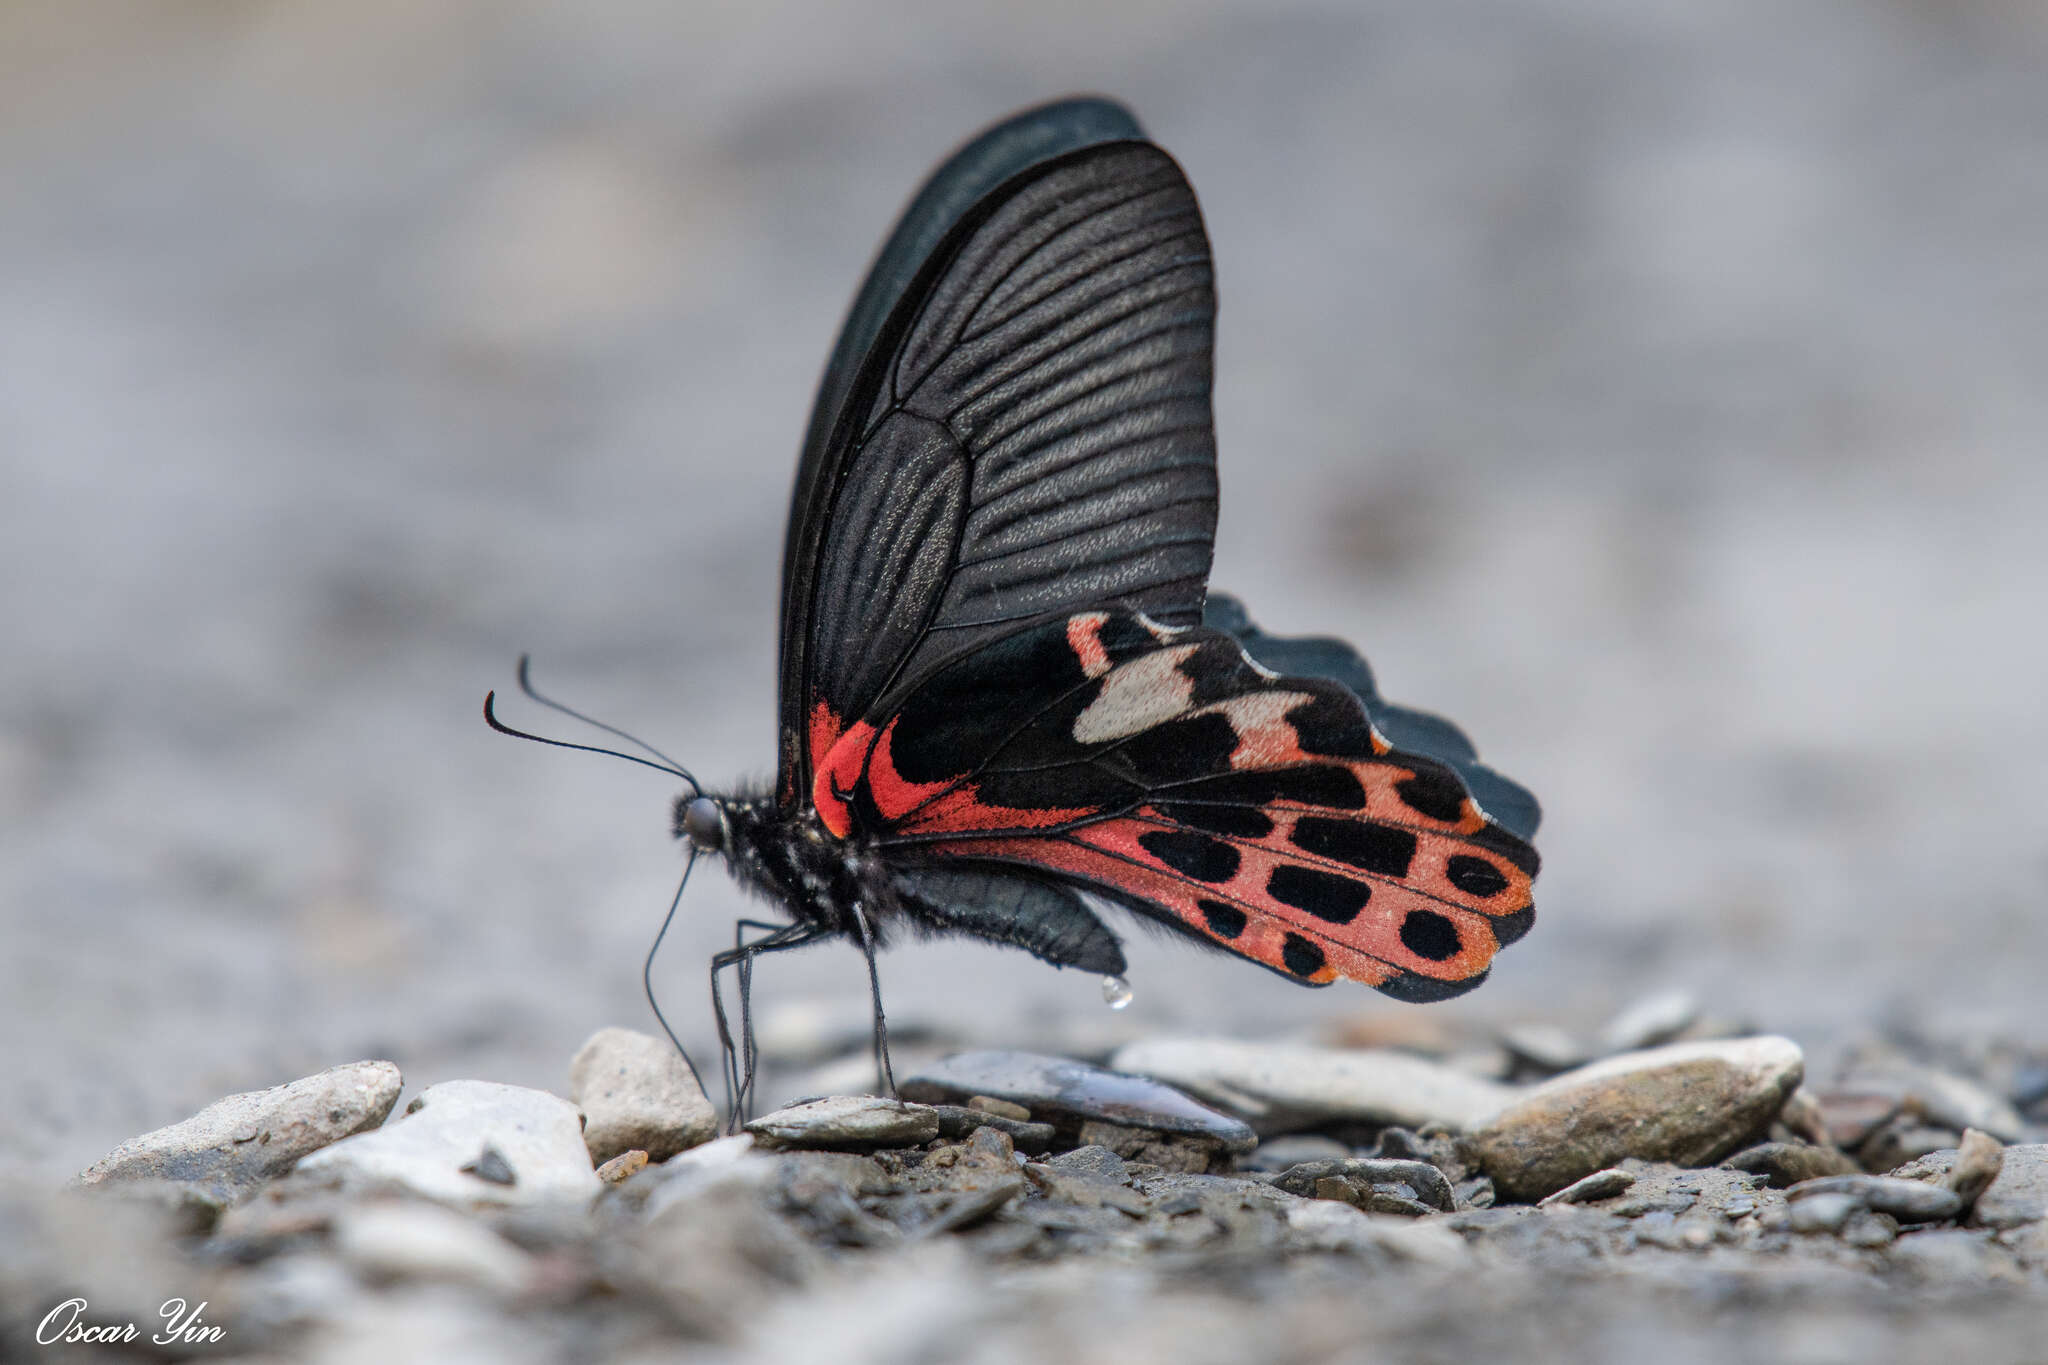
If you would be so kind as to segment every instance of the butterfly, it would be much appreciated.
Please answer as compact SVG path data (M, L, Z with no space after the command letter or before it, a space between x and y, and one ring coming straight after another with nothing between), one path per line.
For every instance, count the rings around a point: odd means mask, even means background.
M783 559L778 772L773 791L709 794L690 775L672 824L692 854L720 855L735 879L785 918L741 921L734 947L713 959L712 979L730 1102L743 1106L754 1065L750 1028L736 1050L717 990L720 971L738 967L743 1006L756 959L828 938L852 939L867 955L883 1084L892 1088L874 952L899 933L974 937L1104 977L1107 995L1123 991L1124 949L1099 912L1113 905L1310 987L1355 980L1403 1001L1439 1001L1480 984L1496 952L1531 928L1537 804L1527 791L1478 763L1470 742L1448 721L1383 702L1363 658L1338 640L1266 635L1234 599L1208 591L1218 493L1210 391L1215 304L1208 239L1187 177L1117 103L1075 98L1023 112L966 144L916 194L857 294L823 376L799 463Z

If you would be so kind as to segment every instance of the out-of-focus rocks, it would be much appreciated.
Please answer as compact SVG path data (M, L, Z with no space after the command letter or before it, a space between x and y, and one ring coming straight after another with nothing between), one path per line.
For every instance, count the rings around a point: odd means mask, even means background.
M1853 1062L1839 1087L1846 1091L1889 1098L1928 1127L1946 1129L1957 1134L1974 1127L2007 1144L2024 1140L2026 1123L2012 1105L1973 1079L1887 1053L1874 1051Z
M862 1148L915 1145L940 1135L940 1114L929 1106L876 1096L831 1096L787 1106L749 1122L745 1129L765 1146L800 1148Z
M293 1179L353 1189L397 1187L431 1200L462 1206L586 1200L601 1188L583 1141L580 1111L565 1100L543 1091L476 1080L456 1080L429 1087L416 1098L401 1117L373 1131L360 1133L323 1148L298 1162Z
M536 1276L532 1258L476 1220L433 1203L381 1200L368 1202L338 1218L333 1229L334 1246L344 1263L361 1275L375 1280L456 1282L509 1298L522 1292Z
M639 1149L655 1163L712 1138L718 1126L715 1112L681 1054L666 1040L625 1028L611 1027L598 1030L585 1042L571 1063L568 1095L586 1114L584 1139L593 1163L601 1164L622 1153Z
M1437 1122L1463 1132L1493 1115L1518 1096L1514 1088L1409 1054L1387 1050L1352 1051L1288 1044L1263 1044L1214 1039L1160 1039L1129 1044L1114 1055L1112 1065L1170 1083L1244 1116L1262 1132L1273 1133L1340 1123L1395 1124L1416 1129Z
M619 1154L597 1166L596 1173L600 1180L609 1185L621 1184L649 1165L649 1154L640 1150L630 1150Z
M1802 1077L1803 1057L1797 1045L1782 1037L1764 1037L1675 1045L1606 1059L1539 1085L1466 1137L1462 1150L1491 1177L1502 1194L1527 1201L1540 1198L1628 1157L1698 1166L1716 1161L1763 1131Z
M1955 1162L1941 1181L1944 1187L1956 1193L1966 1210L1972 1208L1983 1193L1997 1178L2003 1167L2004 1148L1996 1139L1979 1130L1971 1129L1964 1133Z
M2023 1144L2004 1147L1999 1153L1996 1173L1977 1195L1971 1207L1970 1222L1995 1229L2020 1228L2039 1223L2048 1231L2048 1144ZM1933 1153L1894 1171L1895 1176L1916 1180L1938 1180L1961 1195L1961 1188L1979 1179L1988 1156L1979 1145L1966 1165L1961 1151Z
M1043 1153L1051 1147L1056 1135L1054 1125L1029 1121L1029 1111L1020 1106L992 1100L1023 1118L974 1106L934 1105L940 1120L940 1136L951 1139L963 1138L983 1127L994 1128L1006 1134L1018 1150L1033 1154Z
M1665 990L1641 997L1623 1008L1600 1031L1596 1040L1603 1055L1642 1050L1675 1040L1696 1022L1700 1013L1700 1003L1692 993L1684 990Z
M1249 1169L1276 1173L1306 1162L1344 1160L1354 1155L1350 1147L1333 1139L1313 1134L1294 1134L1263 1140L1253 1153L1242 1159L1240 1165Z
M1594 1048L1578 1036L1556 1025L1542 1022L1527 1022L1510 1026L1501 1032L1499 1040L1518 1068L1548 1076L1586 1064L1597 1056Z
M80 1185L96 1187L148 1180L188 1186L220 1205L236 1203L288 1171L304 1157L332 1143L381 1124L401 1094L402 1078L396 1065L383 1061L367 1061L336 1067L280 1086L225 1096L184 1121L130 1139L77 1177Z
M1036 1121L1051 1122L1062 1138L1081 1144L1098 1144L1172 1169L1205 1170L1227 1156L1250 1151L1257 1139L1248 1126L1157 1080L1093 1066L1070 1059L1016 1051L982 1051L950 1055L903 1082L898 1090L907 1098L930 1103L954 1103L978 1097L1000 1099L1026 1108Z

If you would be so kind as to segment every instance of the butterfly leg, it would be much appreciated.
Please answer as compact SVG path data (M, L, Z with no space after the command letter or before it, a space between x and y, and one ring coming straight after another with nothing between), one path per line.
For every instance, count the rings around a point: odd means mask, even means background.
M875 942L865 914L856 901L852 909L869 972L873 1010L873 1044L878 1070L878 1080L884 1094L893 1097L897 1094L888 1049L886 1020L880 993Z
M710 979L714 1013L724 1058L727 1099L726 1131L735 1132L745 1117L755 1078L757 1058L751 1019L751 977L753 960L764 954L792 949L830 935L830 929L809 923L775 926L744 920L737 923L735 948L715 954L711 961ZM723 1003L718 976L730 966L739 969L742 1042L736 1049ZM773 929L761 938L746 942L744 935L748 927Z

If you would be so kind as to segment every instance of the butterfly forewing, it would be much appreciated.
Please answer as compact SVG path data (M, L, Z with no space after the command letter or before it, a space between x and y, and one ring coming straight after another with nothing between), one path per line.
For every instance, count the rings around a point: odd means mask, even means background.
M1449 766L1392 748L1373 728L1357 695L1332 679L1279 676L1255 663L1232 637L1213 630L1169 627L1120 606L1043 619L952 660L909 688L888 714L864 720L839 739L821 766L814 797L828 827L873 838L895 857L1011 864L1091 886L1210 942L1310 985L1354 978L1406 999L1438 999L1478 984L1498 948L1528 930L1536 855L1524 841L1488 820Z
M890 690L910 684L942 661L1044 615L1111 601L1136 607L1167 623L1194 623L1200 616L1215 526L1214 447L1209 398L1214 305L1207 243L1191 189L1171 158L1147 142L1116 139L1068 151L1026 168L964 212L899 298L843 398L831 440L807 455L785 569L783 802L800 801L828 749Z

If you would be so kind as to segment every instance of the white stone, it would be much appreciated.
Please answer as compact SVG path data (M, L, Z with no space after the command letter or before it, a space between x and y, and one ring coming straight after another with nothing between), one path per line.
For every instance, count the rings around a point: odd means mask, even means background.
M402 1117L373 1132L359 1134L318 1151L299 1163L296 1174L357 1187L396 1186L430 1199L458 1206L588 1200L601 1189L582 1138L580 1114L568 1101L543 1091L476 1080L444 1081L425 1090ZM500 1155L514 1176L512 1184L497 1183L461 1169L478 1161L488 1147Z
M1417 1128L1434 1121L1462 1131L1482 1123L1521 1094L1518 1089L1392 1050L1346 1050L1287 1044L1261 1044L1219 1039L1161 1039L1131 1043L1114 1054L1111 1067L1167 1082L1246 1117L1256 1129L1271 1132L1328 1121L1355 1121Z

